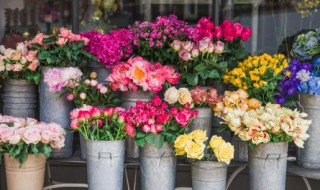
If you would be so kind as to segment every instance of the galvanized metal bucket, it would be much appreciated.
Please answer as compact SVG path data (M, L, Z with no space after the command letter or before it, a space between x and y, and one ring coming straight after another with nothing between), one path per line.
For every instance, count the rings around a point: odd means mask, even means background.
M227 164L221 162L213 161L197 161L199 162L194 162L191 167L192 179L192 189L195 190L225 190L226 188L227 174Z
M123 101L122 107L126 109L127 111L131 106L135 106L136 105L136 101L139 100L145 102L151 101L154 95L152 92L146 92L139 90L135 92L129 92L131 91L125 92L121 92L120 96ZM139 147L136 143L133 138L129 137L126 140L126 161L137 161L140 157Z
M6 79L4 82L4 86L2 98L3 98L3 111L4 115L9 115L17 117L28 118L26 117L34 118L38 118L37 113L38 102L37 93L37 88L34 82L30 82L26 80L12 79Z
M102 82L106 82L105 79L111 74L112 70L111 68L106 68L102 63L93 61L91 61L87 64L87 68L89 72L96 72L97 74L97 81L101 83Z
M254 150L249 150L249 172L250 190L285 190L286 176L287 163L287 159L288 143L286 142L281 142L277 143L269 142L269 143L257 145Z
M45 174L46 159L44 155L43 154L39 154L37 158L34 154L29 154L27 159L26 162L21 165L20 162L13 157L10 157L8 153L5 153L4 156L5 163L6 175L7 186L8 190L24 190L28 189L37 190L41 190L43 189Z
M209 139L210 138L211 134L212 124L212 115L213 117L212 109L208 107L203 107L194 109L199 111L199 116L194 119L189 127L190 131L191 132L198 129L204 130L206 131L206 135ZM186 158L186 162L191 163L192 161L192 159L190 159ZM209 140L208 138L208 140L204 142L206 145L207 147ZM205 149L205 155L208 151L208 149Z
M81 149L81 156L80 154L81 159L85 160L87 159L87 155L86 144L84 136L79 132L80 147Z
M67 100L66 93L59 98L57 98L55 92L49 91L49 87L41 80L40 86L40 90L39 94L40 98L40 121L47 122L55 122L59 124L64 128L70 128L70 117L69 119L70 112L74 107L73 103ZM73 133L67 132L65 139L65 146L59 150L54 149L51 155L51 158L67 158L72 156L73 137ZM42 71L42 76L51 68L47 67L43 67L41 73Z
M124 168L125 146L125 140L113 141L96 141L86 140L87 156L87 172L88 184L89 190L100 190L104 189L117 190L123 190L123 176Z
M315 169L320 169L320 137L319 139L320 133L320 121L319 117L320 113L320 97L318 96L314 96L307 94L300 94L299 96L299 100L302 107L304 112L308 114L308 119L312 120L312 123L309 128L307 132L310 136L305 142L304 147L305 148L297 148L297 164L302 167L306 168Z
M231 142L232 138L232 134L230 130L225 130L221 131L222 126L221 122L223 122L223 121L220 117L213 115L212 120L212 131L211 135L214 135L221 136L225 141L230 142Z
M175 188L176 167L177 159L175 156L173 145L168 145L170 144L165 143L161 149L157 149L153 144L146 143L142 149L141 147L141 156L140 160L141 166L140 165L141 173L141 189L144 190L174 190Z
M233 145L235 150L234 151L234 161L243 162L248 162L248 143L247 141L243 141L236 135L235 134L232 138L231 144Z

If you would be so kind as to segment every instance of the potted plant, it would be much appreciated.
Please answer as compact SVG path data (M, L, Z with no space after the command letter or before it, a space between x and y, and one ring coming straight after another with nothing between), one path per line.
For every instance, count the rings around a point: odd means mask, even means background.
M210 149L210 153L205 153L206 146L204 142L209 138L206 135L206 131L198 129L188 134L181 135L175 140L174 145L175 151L177 156L186 156L187 158L194 159L191 167L192 179L192 189L197 190L205 190L209 189L218 190L226 190L227 172L227 166L233 158L234 154L234 147L230 143L226 143L221 137L217 136L212 136L209 144L208 149Z
M97 77L98 82L103 82L109 76L111 72L111 68L122 61L125 61L132 56L133 49L132 45L133 41L133 34L131 30L123 28L123 29L112 30L109 34L102 34L96 31L91 31L80 33L81 36L90 39L89 43L85 46L85 50L96 57L99 61L89 61L87 67L89 72L96 72L98 75L98 79Z
M132 106L134 106L136 101L140 100L145 102L150 101L154 94L161 91L164 86L168 84L177 84L179 80L180 74L176 73L173 67L167 66L163 66L159 63L152 63L146 60L141 57L134 57L125 62L120 63L112 68L112 72L107 79L109 83L114 91L121 91L120 95L123 102L123 107L128 109ZM134 143L133 139L129 137L127 140L127 146L128 148L126 153L128 160L135 159L139 159L139 150L138 146Z
M198 112L185 107L180 108L178 107L173 107L169 109L167 103L163 102L157 95L149 102L136 101L136 106L129 109L126 115L126 124L125 129L129 135L135 140L138 145L142 147L141 152L141 156L140 160L142 177L141 175L141 186L142 190L148 189L152 186L154 190L163 189L173 190L175 187L176 159L174 153L173 143L180 134L184 134L188 131L188 127L194 118L197 116Z
M72 119L71 124L71 130L80 132L84 137L86 142L87 156L87 167L88 185L90 190L100 190L105 188L112 189L117 189L121 190L123 186L123 176L125 152L125 139L127 135L125 128L125 116L126 114L124 109L119 107L108 107L104 109L100 109L97 107L86 106L73 110L70 114Z
M278 104L269 103L265 106L262 106L256 109L249 110L243 110L239 108L233 109L229 109L223 118L224 121L233 132L240 137L241 140L249 142L249 162L250 184L250 189L260 190L273 189L285 189L288 143L289 142L293 141L298 147L303 148L304 141L310 137L306 132L311 124L311 120L303 119L308 115L295 110L293 111L287 108L282 107Z
M79 67L84 65L88 59L94 58L91 54L84 50L84 46L89 43L89 39L80 36L72 33L71 31L66 28L60 28L59 34L45 35L41 33L35 36L35 38L29 41L30 49L37 50L38 52L37 58L39 59L41 67L41 74L42 76L52 68L69 67ZM66 128L71 124L68 116L73 107L72 103L68 102L65 95L58 98L55 97L55 93L49 90L49 88L42 79L39 92L40 96L40 121L53 121L59 123L62 127ZM72 156L72 143L73 137L71 133L68 133L66 139L66 146L58 152L53 153L52 157L59 158L64 158Z
M59 125L55 123L48 123L38 122L37 120L29 118L25 119L21 118L17 118L10 116L0 116L0 123L1 144L0 149L1 157L4 153L4 157L6 172L7 187L11 190L22 190L27 187L34 190L42 190L44 183L46 161L50 156L53 149L59 149L64 146L65 134L65 130Z
M38 83L40 79L39 61L37 58L37 51L30 51L27 47L26 42L17 43L17 47L14 49L9 48L7 49L3 46L0 47L0 76L5 79L4 84L4 89L3 100L4 104L3 109L4 114L19 117L27 117L36 118L37 100L37 89L35 84L39 84Z

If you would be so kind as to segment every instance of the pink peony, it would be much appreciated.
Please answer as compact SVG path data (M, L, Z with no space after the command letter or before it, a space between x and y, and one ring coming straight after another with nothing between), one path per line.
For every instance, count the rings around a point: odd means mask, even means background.
M95 107L93 107L90 111L91 118L92 117L96 119L101 117L101 110L99 108Z
M50 89L48 90L53 91L59 91L63 88L64 84L62 81L62 74L60 69L52 69L50 70L44 74L44 82L48 85Z

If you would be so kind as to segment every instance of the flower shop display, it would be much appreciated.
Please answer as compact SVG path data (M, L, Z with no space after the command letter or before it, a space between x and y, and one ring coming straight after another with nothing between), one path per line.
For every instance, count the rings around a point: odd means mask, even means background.
M216 82L220 82L227 69L233 68L237 61L244 59L246 56L246 52L241 43L241 41L247 41L251 35L251 29L245 28L239 23L233 23L227 19L219 26L215 26L209 17L204 17L200 19L195 27L190 27L188 31L188 38L183 40L175 39L171 45L172 49L178 54L180 62L179 66L181 71L183 83L191 86L195 86L199 85L204 86L212 86Z
M155 190L164 188L169 190L173 190L175 187L175 182L176 160L174 153L173 144L179 134L183 134L187 131L189 126L193 119L197 116L198 112L185 107L171 107L169 110L167 103L163 102L157 95L149 102L136 101L136 106L131 108L127 111L125 131L133 138L139 146L142 146L140 164L141 162L141 173L143 174L141 177L141 186L143 190L149 189L151 185Z
M319 38L320 40L319 32L319 28L315 31L310 31L306 33L300 34L294 42L291 52L293 59L297 59L302 60L299 62L298 60L294 60L290 63L289 68L292 68L296 71L291 74L292 76L287 79L288 83L293 84L291 88L295 88L298 93L298 99L302 108L308 115L308 119L310 119L313 121L308 131L310 138L306 141L304 149L297 147L297 164L305 168L320 169L320 161L319 156L320 152L318 148L320 145L320 141L317 135L320 133L318 116L319 112L320 99L318 95L320 91L319 84L319 67L320 63Z
M198 116L194 119L189 127L190 131L193 131L199 129L206 131L206 135L209 136L211 135L212 123L212 115L213 117L212 109L223 97L219 96L217 90L213 88L202 88L198 86L190 91L186 88L181 88L177 89L174 87L168 88L164 95L164 99L168 104L173 105L189 106L194 109L198 111ZM188 162L191 162L191 159L187 159ZM206 140L205 144L208 145L208 143ZM207 152L207 150L204 151Z
M283 79L282 71L288 67L287 61L284 55L280 54L276 54L272 56L267 54L265 54L258 56L251 56L247 59L239 63L237 67L232 70L227 72L223 78L225 83L230 84L238 88L243 89L247 91L250 97L254 97L260 101L265 105L269 102L273 103L278 102L276 95L278 95L278 91L281 87L277 84Z
M173 67L167 66L163 66L159 63L154 64L145 60L141 57L134 57L125 62L120 63L112 68L112 72L107 79L109 83L114 91L121 91L120 95L123 102L122 106L128 110L131 106L134 106L136 101L139 100L146 102L152 100L153 94L161 91L164 85L169 84L177 84L179 80L180 74L176 73ZM126 156L128 160L135 159L139 159L139 148L130 136L126 141L126 147L128 147L126 150Z
M122 61L126 61L127 59L131 57L133 49L132 45L133 39L133 35L131 31L127 29L120 29L118 30L113 30L108 34L102 34L96 31L89 31L84 33L80 33L81 36L90 39L89 43L85 46L85 50L86 50L90 53L98 58L98 62L96 61L91 61L87 64L87 68L89 72L96 72L98 75L97 81L102 82L110 75L111 71L111 67L117 64Z
M209 138L206 135L206 131L198 129L188 134L181 135L175 140L174 145L176 155L181 156L185 156L189 158L195 159L191 167L192 179L192 189L197 190L205 190L209 189L218 190L226 190L227 172L227 166L234 157L234 147L230 143L226 143L221 137L213 135L210 141L209 146L207 146L203 143ZM210 149L210 154L204 152L206 148Z
M286 167L287 159L288 142L293 141L298 147L303 148L304 142L310 136L306 133L312 121L304 119L308 115L295 110L293 111L287 108L282 107L278 104L269 103L265 106L262 106L256 109L247 110L239 108L229 109L223 117L223 119L228 126L230 130L240 137L241 140L248 141L250 147L249 154L250 185L251 189L264 190L269 189L272 183L272 188L285 190ZM265 180L261 180L262 177Z
M224 132L220 130L223 129L227 126L220 124L224 122L222 118L227 114L229 110L235 109L248 110L255 109L261 106L262 102L261 102L256 99L252 98L250 99L248 94L245 90L240 89L236 91L225 91L224 95L221 101L217 103L213 110L216 116L216 117L220 118L220 123L217 127L219 131ZM240 162L248 162L248 143L246 142L241 140L237 135L233 135L231 141L235 148L234 160Z
M57 94L56 91L60 91L66 87L77 86L78 82L73 81L79 81L83 73L77 68L72 67L58 68L53 68L45 67L41 70L43 77L42 81L40 85L40 121L53 121L58 123L64 128L69 128L70 124L69 112L73 110L74 106L73 102L67 100L67 93L61 94ZM66 158L71 157L73 149L73 133L67 131L65 147L58 151L54 151L52 155L53 158Z
M59 149L64 146L65 132L61 126L55 123L48 123L38 122L37 120L29 118L26 119L9 116L4 116L0 115L0 136L1 144L0 149L1 157L4 153L4 157L6 172L7 188L11 190L23 190L27 187L36 190L42 190L44 183L46 161L50 156L52 149Z
M108 107L104 109L99 109L98 107L88 106L84 106L70 112L71 122L71 130L80 132L84 137L86 141L87 157L87 168L88 184L89 190L99 190L107 188L109 189L122 190L123 184L124 159L125 157L125 139L127 135L125 129L126 123L125 125L126 114L125 109L118 107Z
M28 50L26 42L18 43L15 49L8 48L6 49L3 45L0 49L0 76L4 78L3 101L3 114L10 115L18 117L29 117L36 118L37 100L37 91L35 83L38 84L40 78L39 65L39 61L36 56L38 52Z

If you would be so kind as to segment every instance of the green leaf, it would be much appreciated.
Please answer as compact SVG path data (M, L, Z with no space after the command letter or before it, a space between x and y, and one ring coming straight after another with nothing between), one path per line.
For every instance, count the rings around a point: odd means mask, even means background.
M50 53L46 51L41 51L43 52L39 52L37 58L40 60L44 60L48 58L46 57L50 57Z
M144 138L146 135L146 133L142 132L137 132L136 137L137 138Z
M209 75L210 71L206 70L199 72L201 78L203 79L207 79L207 78Z
M154 145L157 146L155 147L159 149L162 148L162 147L164 143L164 136L163 136L160 134L156 136L154 140Z
M216 63L216 67L222 69L220 70L225 70L227 67L227 62L221 62L217 64Z
M148 133L145 138L145 141L150 144L154 144L155 134L153 133Z
M202 63L194 67L194 71L195 70L199 72L203 71L207 69L207 67L205 63Z
M277 136L273 136L272 139L273 142L280 142L280 140Z
M192 86L196 86L198 83L198 73L195 73L191 74L187 76L187 80L188 84L190 84Z
M56 40L55 36L51 36L53 37L43 38L42 43L47 44L48 43L52 43L56 41Z
M219 78L220 75L219 74L217 70L212 70L211 72L210 70L209 77L210 78L215 78L213 79Z
M42 151L41 152L45 155L47 159L50 157L52 150L50 146L46 144L44 146L43 144Z
M145 143L145 139L143 138L139 138L141 139L136 139L136 142L138 146L143 147Z
M176 131L180 128L179 124L172 124L174 125L170 125L170 129L174 131Z
M37 145L32 145L31 148L32 153L37 157L38 157L39 151L37 147Z

